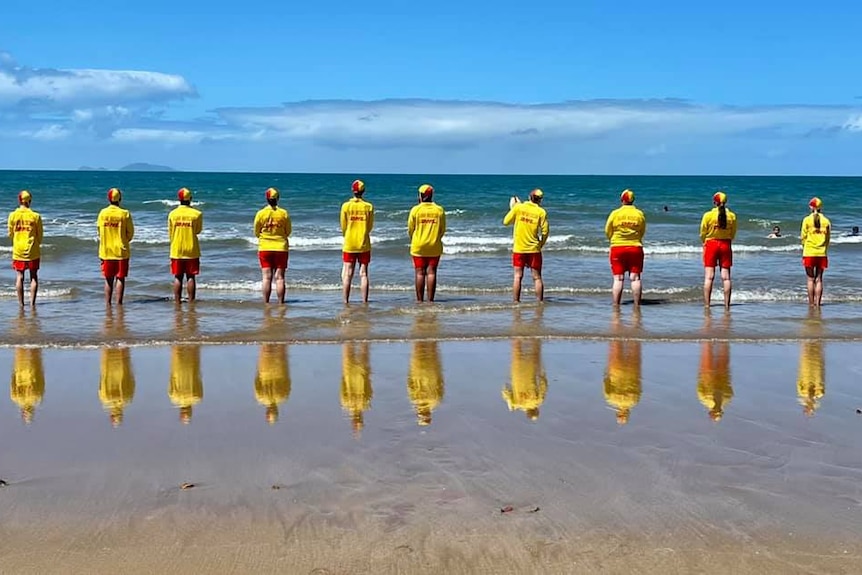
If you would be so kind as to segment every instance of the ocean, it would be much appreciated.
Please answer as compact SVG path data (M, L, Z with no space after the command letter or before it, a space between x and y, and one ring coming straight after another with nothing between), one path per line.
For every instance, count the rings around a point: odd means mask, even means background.
M45 235L37 312L18 313L9 239L0 244L8 270L0 288L0 316L9 318L2 345L98 346L108 344L311 342L348 340L473 339L530 336L553 338L603 338L623 336L663 340L715 338L770 340L805 338L856 339L862 337L862 294L857 273L862 266L862 236L850 236L850 228L862 221L862 178L802 177L705 177L288 174L1 171L0 195L11 212L20 188L33 192L33 208L43 215ZM619 316L610 306L610 274L603 225L624 187L632 189L649 222L645 239L644 306L639 314L627 305ZM525 197L534 186L544 190L551 231L545 255L546 304L535 305L529 277L521 306L511 304L511 229L501 225L511 195ZM728 315L718 308L705 315L701 304L702 269L698 225L718 188L728 192L728 206L738 215L739 229L734 246L734 304ZM339 209L356 177L364 180L376 213L371 268L371 303L345 306L341 303ZM435 305L416 305L405 221L421 183L432 183L436 201L446 209L448 225ZM263 305L252 221L268 186L278 187L293 223L286 306ZM136 227L124 309L105 312L95 222L108 188L120 186ZM194 204L205 214L197 303L176 309L171 297L166 217L183 185L194 191ZM834 227L822 314L813 317L808 311L798 235L810 197L819 196ZM773 225L782 227L783 238L767 239Z

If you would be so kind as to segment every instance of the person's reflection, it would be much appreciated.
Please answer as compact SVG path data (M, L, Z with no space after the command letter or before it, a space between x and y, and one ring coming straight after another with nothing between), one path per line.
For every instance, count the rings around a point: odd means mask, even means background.
M113 427L117 427L122 424L125 407L132 402L135 391L135 379L131 362L130 349L126 347L106 347L102 349L99 397L104 409L109 413L110 421Z
M616 410L616 419L618 424L625 425L629 420L631 410L639 403L642 394L641 361L641 341L633 339L614 339L609 342L607 366L604 381L604 392L606 403Z
M10 396L13 402L19 406L22 419L27 425L32 422L36 407L42 402L45 390L45 380L42 357L42 349L35 347L17 347L15 350L13 367L10 385Z
M809 317L803 325L803 335L812 339L803 340L801 344L797 385L797 390L799 401L803 408L804 415L813 416L819 405L820 399L825 395L825 360L824 347L822 339L822 325L818 308L811 310Z
M106 339L115 340L120 340L124 338L126 334L125 309L120 305L115 308L111 307L106 308L104 325L103 329L103 333Z
M364 412L370 408L373 393L371 379L369 344L366 340L358 342L344 342L342 350L342 374L340 398L342 407L345 411L350 416L354 432L360 432L364 425Z
M436 409L443 399L444 393L444 382L438 344L436 338L438 331L437 318L435 313L420 313L415 316L413 333L413 337L429 339L415 340L413 343L407 383L409 397L417 415L417 423L421 426L430 425L432 418L432 411Z
M537 420L539 416L539 409L545 399L548 383L542 360L541 353L542 340L538 338L516 338L512 340L511 361L511 380L509 386L503 389L502 395L507 404L510 411L520 410L524 412L529 420Z
M197 340L200 335L198 329L198 316L196 308L193 306L186 308L179 307L175 309L174 326L174 336L180 339L187 340Z
M733 396L730 367L730 341L710 339L702 342L697 390L699 401L708 409L709 417L716 422L722 419L725 408ZM715 326L712 322L712 316L710 310L705 310L704 335L708 337L717 330L727 332L728 319L724 321L722 326ZM729 317L729 313L724 315L725 319Z
M266 406L266 421L270 424L277 423L279 415L279 405L287 400L291 392L291 382L286 344L269 344L261 344L256 376L254 384L255 388L255 396L259 404Z
M201 345L187 344L179 344L172 347L171 360L171 370L168 394L172 403L179 408L179 418L182 423L187 424L191 422L193 406L197 405L203 399L203 387L200 362Z

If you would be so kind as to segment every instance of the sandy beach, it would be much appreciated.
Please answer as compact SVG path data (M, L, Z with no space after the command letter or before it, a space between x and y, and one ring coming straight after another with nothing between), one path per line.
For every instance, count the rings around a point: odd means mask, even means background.
M857 531L862 519L859 371L853 343L810 341L791 343L591 341L549 341L526 338L510 340L233 346L186 345L89 349L8 348L0 350L0 372L11 373L10 400L0 402L0 479L0 563L3 573L851 573L858 567L862 548Z

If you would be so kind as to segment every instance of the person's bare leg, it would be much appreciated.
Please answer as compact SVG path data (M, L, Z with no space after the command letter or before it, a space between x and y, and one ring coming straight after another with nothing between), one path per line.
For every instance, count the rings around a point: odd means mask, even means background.
M641 273L630 273L630 282L635 306L640 306L642 299L642 288Z
M823 287L823 276L824 270L819 269L815 272L816 274L814 290L814 299L816 307L820 307L822 303Z
M622 295L624 288L624 274L613 274L612 297L612 301L613 305L618 306L621 304Z
M429 265L426 273L427 279L426 277L427 298L429 302L433 302L435 298L436 290L436 266Z
M349 303L349 299L351 290L355 267L355 261L350 262L343 262L342 275L342 284L343 300L345 304Z
M286 292L286 284L285 277L286 269L280 268L275 270L275 276L276 292L277 300L279 304L284 304L285 300Z
M520 303L522 281L524 272L524 267L514 267L513 286L513 302Z
M23 287L24 281L24 271L16 271L16 291L18 298L20 307L24 307L24 291Z
M190 303L195 301L196 297L196 275L187 275L187 281L186 290L187 288L188 299Z
M425 268L415 268L415 289L417 302L424 302L424 296L426 280Z
M533 277L535 296L536 294L537 301L543 302L544 298L544 286L542 277L541 270L533 268L531 268L532 277Z
M118 305L123 305L125 284L125 278L116 278L116 301Z
M269 303L271 297L273 269L271 268L261 268L262 288L262 296L265 303Z
M704 302L705 307L709 307L711 303L711 295L713 287L713 283L715 274L715 267L706 267L705 269L703 290Z
M805 270L807 278L806 279L807 289L808 303L810 307L815 307L815 269L812 267L806 267Z
M182 298L183 278L184 276L181 274L174 277L173 288L174 299L177 304L181 303Z
M721 275L724 293L724 305L725 309L730 309L730 304L732 291L732 287L731 272L730 268L721 268Z
M362 297L364 303L368 303L369 299L370 283L368 264L360 264L360 282Z
M106 277L104 285L104 297L106 306L111 306L112 302L114 287L114 277Z
M36 304L36 300L38 291L38 272L35 270L30 270L30 304L33 308Z

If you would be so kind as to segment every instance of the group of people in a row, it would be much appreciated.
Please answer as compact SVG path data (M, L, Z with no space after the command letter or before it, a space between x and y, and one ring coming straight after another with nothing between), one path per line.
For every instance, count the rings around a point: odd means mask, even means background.
M628 275L635 306L642 302L643 240L647 225L643 212L635 206L635 193L627 188L620 195L620 206L611 212L606 221L605 233L610 243L610 265L613 278L612 301L616 306L621 303L625 279ZM528 202L512 196L502 224L513 227L513 300L519 303L525 269L530 269L537 300L544 301L542 250L549 237L548 213L542 206L544 192L537 188L530 192ZM434 189L429 183L418 187L418 203L410 210L407 226L415 275L416 301L435 301L437 270L443 251L442 240L447 230L445 210L434 201ZM285 280L292 227L290 215L279 203L279 190L269 187L265 192L266 205L256 213L253 224L262 276L262 293L265 303L270 301L274 282L277 301L284 304ZM122 304L134 230L131 213L121 207L122 191L112 187L107 194L109 204L98 215L99 249L106 305ZM351 184L352 197L341 206L340 225L343 238L342 290L344 302L348 304L355 272L358 264L362 301L368 302L370 288L371 234L374 224L374 207L365 198L366 186L360 179ZM202 212L191 205L193 193L185 186L176 193L180 204L168 214L168 227L173 293L176 302L181 302L184 282L188 301L196 298L196 277L199 273L201 252L198 237L203 228ZM718 267L723 288L724 306L729 308L732 294L732 244L737 228L736 216L727 206L727 195L720 191L713 195L713 208L703 215L700 226L705 274L703 288L704 305L710 306L715 274ZM17 271L16 289L20 305L24 305L24 273L30 273L30 304L35 305L38 288L38 275L43 228L40 215L31 208L32 195L26 190L18 194L19 207L8 216L8 227L13 249L12 267ZM807 274L808 305L819 306L822 300L824 272L828 266L827 254L831 235L831 223L822 212L822 201L815 197L809 201L810 214L803 219L800 236L803 248L803 265Z

